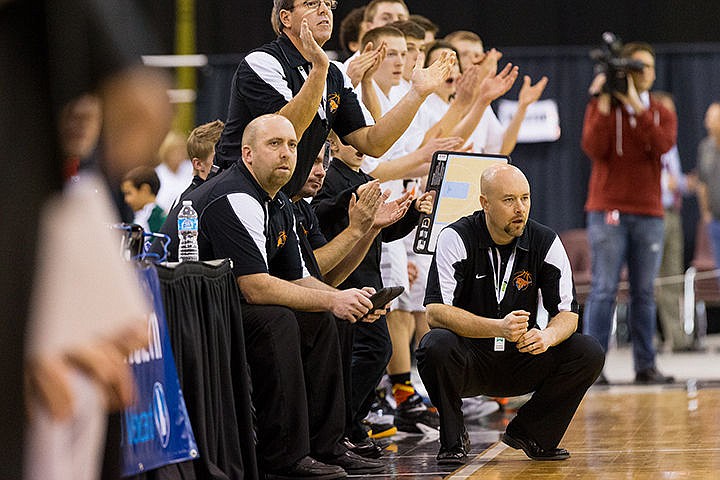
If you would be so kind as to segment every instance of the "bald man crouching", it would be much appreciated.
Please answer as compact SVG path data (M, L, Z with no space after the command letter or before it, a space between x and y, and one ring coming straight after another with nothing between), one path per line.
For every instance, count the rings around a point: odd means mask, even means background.
M558 445L587 390L599 375L604 365L604 353L597 340L576 332L578 316L571 269L567 255L557 235L547 227L528 219L530 208L530 188L524 174L514 166L499 163L485 170L481 178L481 210L452 223L440 233L428 279L425 301L431 331L423 337L417 354L419 371L430 397L440 414L440 449L437 459L439 464L460 465L466 462L470 446L461 408L462 398L483 395L506 397L534 393L509 424L502 438L503 442L535 460L565 460L571 455ZM539 291L550 319L545 330L537 325Z

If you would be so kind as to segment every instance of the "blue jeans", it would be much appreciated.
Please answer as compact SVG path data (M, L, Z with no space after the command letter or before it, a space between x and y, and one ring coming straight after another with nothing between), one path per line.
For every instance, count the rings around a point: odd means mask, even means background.
M664 224L662 217L621 214L617 225L607 225L605 212L589 212L587 216L588 234L592 257L592 288L585 306L583 324L584 332L596 338L607 352L621 270L624 263L628 265L630 302L628 320L633 349L634 367L636 372L655 367L655 349L653 340L656 329L656 308L654 298L654 283L662 259Z
M716 219L712 219L708 226L708 233L711 241L715 263L715 268L720 268L720 220Z

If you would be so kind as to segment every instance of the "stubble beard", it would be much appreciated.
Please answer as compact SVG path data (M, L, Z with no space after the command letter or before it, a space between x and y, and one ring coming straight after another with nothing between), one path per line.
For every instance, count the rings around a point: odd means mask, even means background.
M508 223L504 228L504 232L510 236L515 237L521 237L524 232L526 226L526 222L523 222L521 226L517 226L513 223Z

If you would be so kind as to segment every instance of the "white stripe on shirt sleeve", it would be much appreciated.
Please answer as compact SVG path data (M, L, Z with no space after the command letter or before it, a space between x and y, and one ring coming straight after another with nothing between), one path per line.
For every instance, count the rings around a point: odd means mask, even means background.
M245 193L234 193L227 196L228 201L237 217L251 236L262 256L268 268L268 264L266 247L265 224L265 212L261 204L253 197Z
M281 94L288 102L292 100L293 96L291 89L290 89L282 67L280 63L276 58L269 54L264 52L252 52L245 57L245 60L250 67L258 76Z
M560 276L558 288L558 294L560 301L558 308L559 311L571 311L571 306L573 298L573 291L572 272L568 256L558 236L556 236L545 258L545 262L555 266L560 272Z
M306 266L301 250L299 236L298 238L297 228L293 229L296 239L296 243L298 250L297 255L300 260L302 268L302 279L311 276L311 275ZM293 225L297 225L294 212L293 213Z
M457 285L457 281L455 277L455 266L457 263L467 259L467 254L464 243L458 233L453 228L446 228L441 231L438 237L435 254L436 265L443 304L452 305Z

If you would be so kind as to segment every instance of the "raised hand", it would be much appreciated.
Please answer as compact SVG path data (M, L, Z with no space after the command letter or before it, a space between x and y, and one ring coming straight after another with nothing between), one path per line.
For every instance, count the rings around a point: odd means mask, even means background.
M544 75L535 85L531 85L531 78L526 74L523 79L523 84L519 93L518 101L521 106L527 106L537 101L542 94L548 82L548 78Z
M329 64L329 60L325 52L316 41L310 28L307 19L303 19L301 23L300 36L301 44L299 48L300 54L315 67L327 67Z
M508 63L501 72L496 75L490 75L483 80L480 87L480 95L488 103L493 101L506 93L510 89L517 78L518 74L518 67L513 67L511 63Z
M595 76L588 89L588 93L591 95L597 95L601 94L606 82L606 78L607 78L605 73L600 73Z
M368 70L376 64L379 66L377 59L381 53L380 51L384 44L384 41L376 50L371 41L364 48L362 53L349 62L346 73L350 79L355 88L367 74ZM370 75L371 77L374 73L373 71Z
M454 101L464 105L469 105L477 96L481 82L486 76L484 71L479 65L472 65L465 71L463 73L457 81L456 86L455 100Z
M387 44L383 41L377 49L373 51L373 61L367 69L361 79L366 81L372 79L382 63L385 59L387 54ZM369 45L373 45L370 42Z
M379 181L375 180L361 185L357 190L357 194L352 194L348 208L349 226L354 227L363 232L368 232L374 223L376 213L379 207L384 201Z
M421 97L425 98L447 79L450 74L452 68L458 60L454 52L442 51L439 59L426 68L419 68L417 63L412 75L412 87Z
M421 147L418 151L423 155L428 166L428 169L432 160L432 156L436 151L445 150L455 150L461 146L464 141L461 137L456 136L452 137L435 138L428 140L426 144Z
M501 52L493 48L485 54L482 60L476 64L481 70L481 80L485 78L490 75L496 75L497 73L498 62L503 56Z
M375 220L373 227L376 228L384 228L394 223L404 216L412 202L412 198L411 194L407 192L402 196L392 201L388 202L384 201L390 196L390 190L386 190L383 194L383 202L379 207L376 213Z
M637 114L643 113L646 109L640 98L631 75L627 75L627 84L628 86L626 95L617 91L613 91L613 95L625 105L633 108Z

